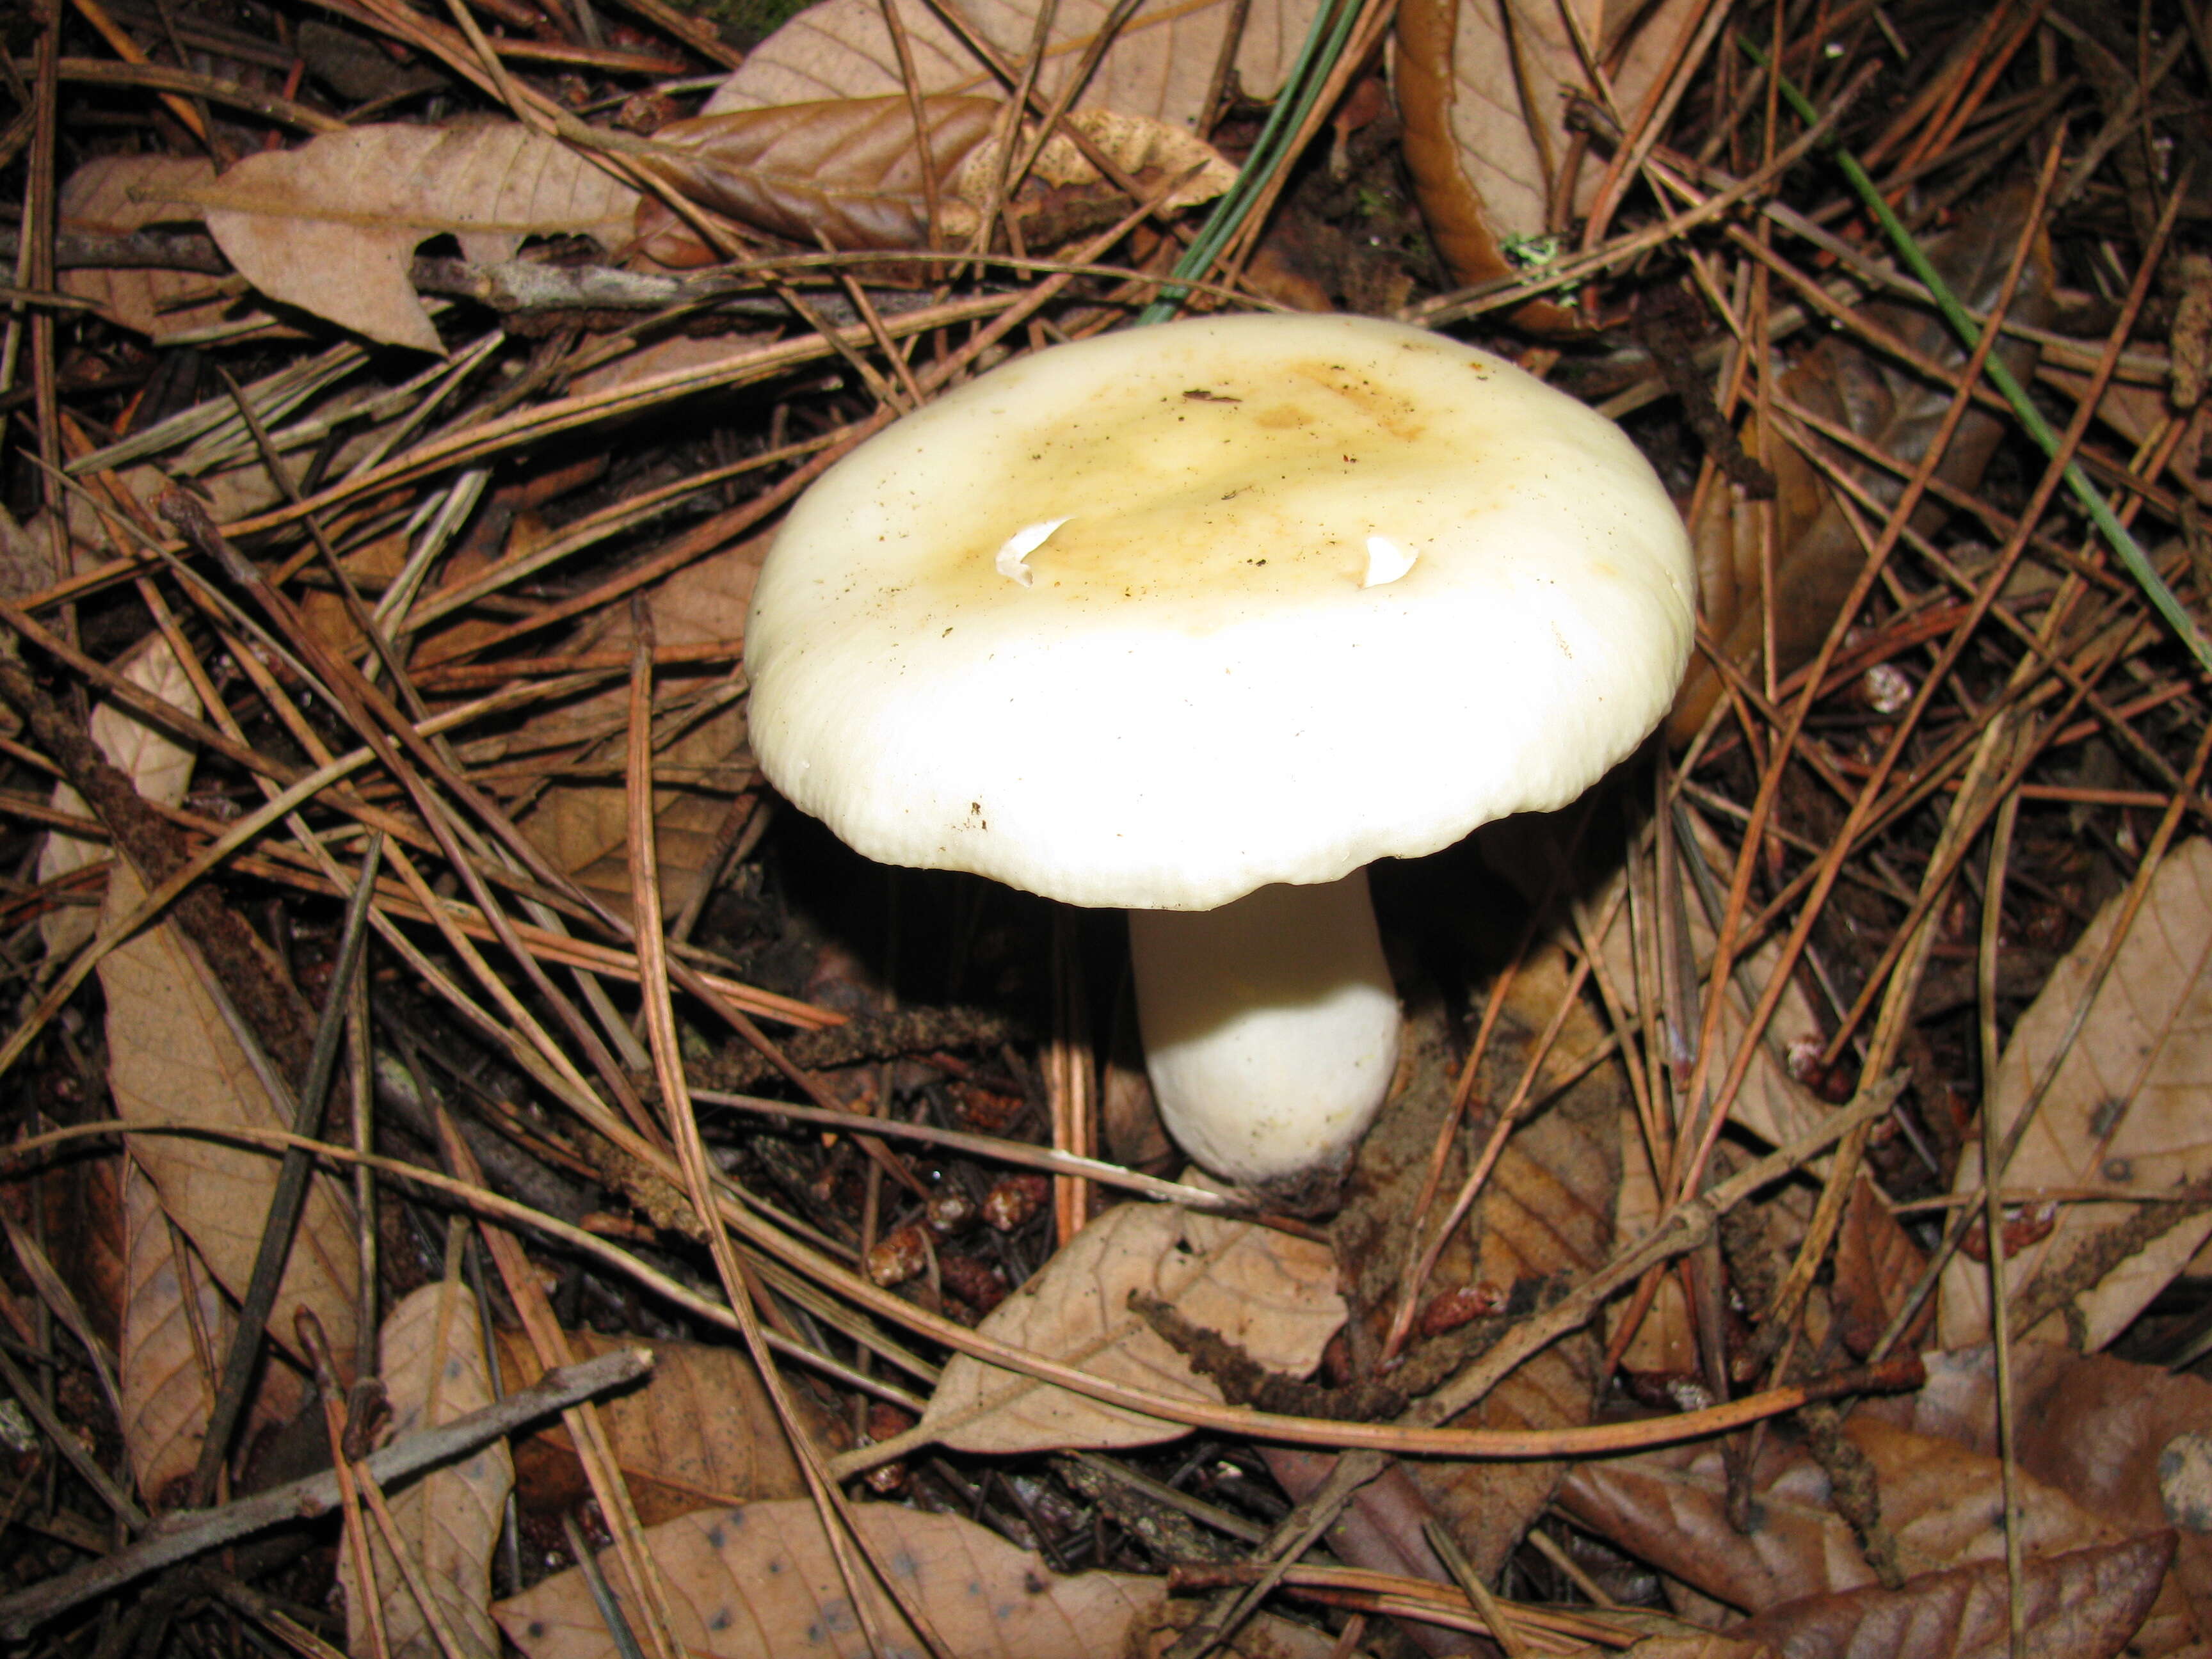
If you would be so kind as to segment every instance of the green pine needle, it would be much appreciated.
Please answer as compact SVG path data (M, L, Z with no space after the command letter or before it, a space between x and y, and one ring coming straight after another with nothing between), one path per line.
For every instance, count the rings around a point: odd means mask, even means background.
M1263 194L1267 182L1293 159L1287 150L1340 58L1360 8L1358 0L1339 0L1334 8L1325 3L1319 8L1286 81L1235 185L1222 197L1194 240L1173 268L1171 276L1187 280L1202 278ZM1146 325L1172 319L1189 290L1171 285L1139 314L1135 325Z
M2212 646L2153 565L2149 558L2076 461L2069 460L2063 475L2064 483L2152 605L2205 668L2212 671ZM1883 228L1907 266L1924 285L1949 324L1970 353L1981 339L1980 327L1942 276L1912 233L1894 213L1863 165L1850 150L1832 138L1827 144L1856 194ZM2022 427L2048 457L2056 458L2062 441L2006 365L1993 354L1984 361L1984 373L2012 409ZM1801 91L1751 42L1739 39L1739 46L1755 64L1774 75L1779 92L1803 120L1815 122L1818 113Z

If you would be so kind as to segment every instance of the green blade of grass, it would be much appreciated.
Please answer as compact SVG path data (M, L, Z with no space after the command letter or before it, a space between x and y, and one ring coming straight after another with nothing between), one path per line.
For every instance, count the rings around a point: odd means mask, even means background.
M2063 475L2065 484L2154 608L2206 670L2212 670L2212 646L2153 565L2149 558L2076 461L2069 460ZM1928 289L1942 314L1971 353L1980 339L1980 327L1942 276L1914 235L1893 211L1859 160L1841 143L1831 141L1828 147L1862 203L1876 219L1906 265ZM2048 457L2057 458L2062 441L2003 362L1993 354L1984 362L1985 376L2010 406L2023 428ZM1765 54L1747 40L1740 39L1739 46L1753 63L1774 76L1778 89L1802 120L1815 121L1818 112L1795 84L1771 64Z
M1320 6L1282 89L1235 185L1222 197L1194 240L1172 269L1171 276L1186 279L1201 278L1246 217L1273 173L1293 159L1285 153L1291 139L1300 129L1342 52L1360 8L1358 0L1340 0ZM1171 320L1189 290L1170 285L1135 319L1139 326Z

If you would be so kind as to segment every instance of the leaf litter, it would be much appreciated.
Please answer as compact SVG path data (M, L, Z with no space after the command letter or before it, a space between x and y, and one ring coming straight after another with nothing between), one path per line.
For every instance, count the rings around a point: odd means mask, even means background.
M2211 1196L2194 1117L2206 945L2203 672L1990 384L1960 385L1973 340L1923 301L1915 269L2003 328L1996 350L2197 627L2205 605L2202 55L2194 21L2084 9L1532 5L827 0L731 44L679 9L491 0L444 18L372 0L339 19L188 1L34 19L20 37L0 166L22 203L0 388L13 398L2 561L13 1031L4 1291L12 1562L0 1629L70 1642L104 1619L149 1655L237 1641L362 1651L1130 1653L2182 1653L2212 1641L2212 1557L2195 1487L2212 1352ZM1666 736L1577 807L1376 875L1407 1037L1390 1105L1330 1213L1219 1212L1157 1201L1181 1170L1140 1079L1119 927L973 880L866 866L775 799L746 747L743 641L754 573L786 504L860 438L999 360L1130 323L1190 246L1223 250L1179 304L1364 308L1469 337L1624 421L1694 534L1705 640ZM216 1559L195 1541L336 1449L348 1476L328 1497L372 1566L332 1571L335 1516ZM579 1361L651 1364L651 1381L563 1416L521 1417L556 1319ZM1394 1437L1441 1427L1543 1434L1541 1457L1389 1456ZM374 1489L352 1460L495 1419L431 1474ZM696 1106L663 1098L640 1008L665 976ZM1699 1195L1781 1146L1790 1169L1711 1217ZM1282 164L1261 143L1273 103L1319 87ZM774 1372L731 1345L731 1288L751 1303ZM1982 1117L2012 1150L1986 1225ZM1204 228L1220 202L1261 205L1246 241ZM450 1223L471 1205L514 1231L487 1248ZM1299 1447L1249 1433L1251 1411L1302 1419ZM1865 166L1911 247L1844 182ZM1138 1173L1083 1164L1101 1141L1152 1160ZM1920 1381L1851 1368L1918 1352ZM1846 1397L1771 1416L1784 1389Z

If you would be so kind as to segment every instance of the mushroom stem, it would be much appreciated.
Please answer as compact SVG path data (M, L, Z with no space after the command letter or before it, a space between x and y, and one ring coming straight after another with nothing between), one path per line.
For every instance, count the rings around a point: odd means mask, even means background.
M1137 1009L1155 1094L1167 1129L1190 1156L1219 1177L1283 1194L1340 1171L1382 1102L1395 1071L1401 1019L1363 869L1334 882L1312 885L1269 885L1211 912L1131 910L1129 922Z

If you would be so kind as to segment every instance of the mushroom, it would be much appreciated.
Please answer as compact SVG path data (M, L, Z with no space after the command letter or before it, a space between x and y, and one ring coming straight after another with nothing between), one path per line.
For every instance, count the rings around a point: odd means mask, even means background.
M1237 316L1132 330L1024 356L897 422L824 474L795 507L761 570L746 634L752 748L782 793L877 861L972 872L1071 904L1127 908L1140 1030L1166 1127L1216 1176L1285 1198L1335 1176L1380 1105L1394 1073L1401 1017L1367 892L1366 865L1438 850L1494 817L1565 805L1637 746L1668 709L1692 639L1692 569L1681 521L1648 464L1612 422L1497 357L1415 327L1346 316Z

